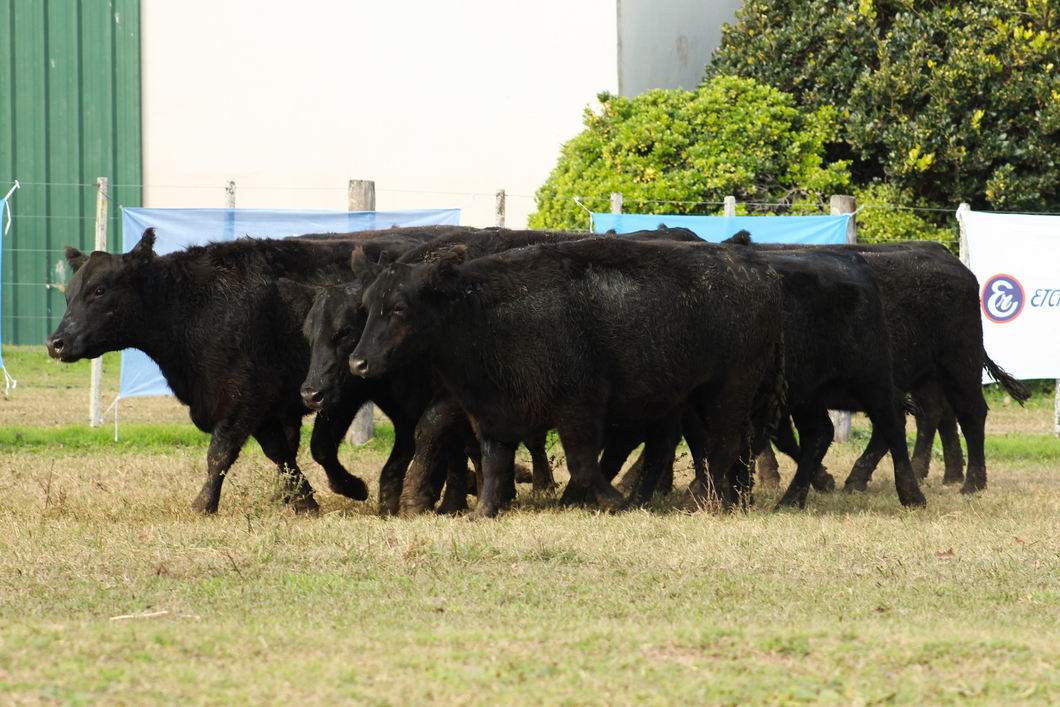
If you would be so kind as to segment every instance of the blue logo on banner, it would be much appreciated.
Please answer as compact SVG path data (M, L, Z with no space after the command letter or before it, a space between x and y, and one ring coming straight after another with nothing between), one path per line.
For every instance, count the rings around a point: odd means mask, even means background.
M1003 274L992 276L983 287L981 299L982 308L985 315L990 321L997 323L1007 323L1015 319L1022 311L1025 301L1024 291L1020 283L1014 277Z

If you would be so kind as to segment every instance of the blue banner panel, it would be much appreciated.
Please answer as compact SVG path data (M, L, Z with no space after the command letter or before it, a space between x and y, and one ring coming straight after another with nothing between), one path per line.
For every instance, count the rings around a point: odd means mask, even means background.
M706 241L715 243L723 241L741 230L747 230L754 241L762 243L778 243L812 245L826 245L845 244L850 215L830 216L738 216L734 217L592 213L593 232L602 234L613 229L617 234L656 229L661 225L687 228Z
M339 233L396 227L419 227L433 225L459 225L460 209L359 212L239 209L177 209L125 208L123 212L123 252L129 252L141 238L144 230L151 227L156 229L155 253L162 255L191 246L216 241L227 241L246 236L258 238L280 238L311 233ZM127 349L122 352L119 397L173 395L157 365L141 350Z

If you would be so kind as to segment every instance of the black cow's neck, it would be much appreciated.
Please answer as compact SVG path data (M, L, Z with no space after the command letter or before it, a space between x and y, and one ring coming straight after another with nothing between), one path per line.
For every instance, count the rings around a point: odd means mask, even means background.
M484 348L479 344L491 336L487 319L481 316L482 312L472 312L476 307L466 298L461 298L441 308L439 317L434 323L434 332L445 332L446 345L432 347L430 355L431 363L448 388L458 397L465 406L476 407L476 403L496 400L498 391L497 380L502 371L493 369L499 361L486 357Z
M182 403L191 404L191 388L195 380L201 378L199 369L202 365L188 333L195 330L200 320L210 314L205 310L192 305L209 285L202 277L197 278L186 273L177 274L175 263L159 260L146 267L141 292L145 319L130 332L132 340L130 346L142 350L158 365L170 388Z

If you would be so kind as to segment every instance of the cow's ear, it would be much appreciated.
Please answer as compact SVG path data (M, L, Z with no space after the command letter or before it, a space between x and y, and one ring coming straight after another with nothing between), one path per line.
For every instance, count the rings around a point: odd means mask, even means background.
M76 273L89 257L76 248L69 246L65 246L65 256L68 264L73 272Z
M442 288L455 282L459 277L458 266L463 264L469 259L466 245L461 244L455 246L438 260L431 271L430 278L431 284L438 288Z
M364 283L373 282L383 269L383 266L373 262L368 258L364 251L363 247L357 246L354 250L351 257L351 265L355 278Z
M124 257L130 262L141 264L145 264L151 261L155 256L154 248L155 238L155 228L148 228L144 232L140 240Z
M305 318L312 306L317 292L317 288L286 278L280 278L277 283L280 294L285 303L294 314L301 319Z
M388 250L384 250L379 254L378 263L381 269L394 262L397 258Z
M731 244L749 246L752 244L750 233L746 230L742 230L725 240L721 242L725 244Z

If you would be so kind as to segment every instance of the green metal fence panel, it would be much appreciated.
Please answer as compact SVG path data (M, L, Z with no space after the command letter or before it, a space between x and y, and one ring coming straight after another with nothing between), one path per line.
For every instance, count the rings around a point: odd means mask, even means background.
M61 288L67 278L62 246L93 250L97 177L109 178L108 251L121 249L119 206L141 206L140 41L139 0L0 0L0 189L6 191L17 178L23 186L11 198L15 221L4 242L0 313L5 344L40 344L56 325L66 307Z

